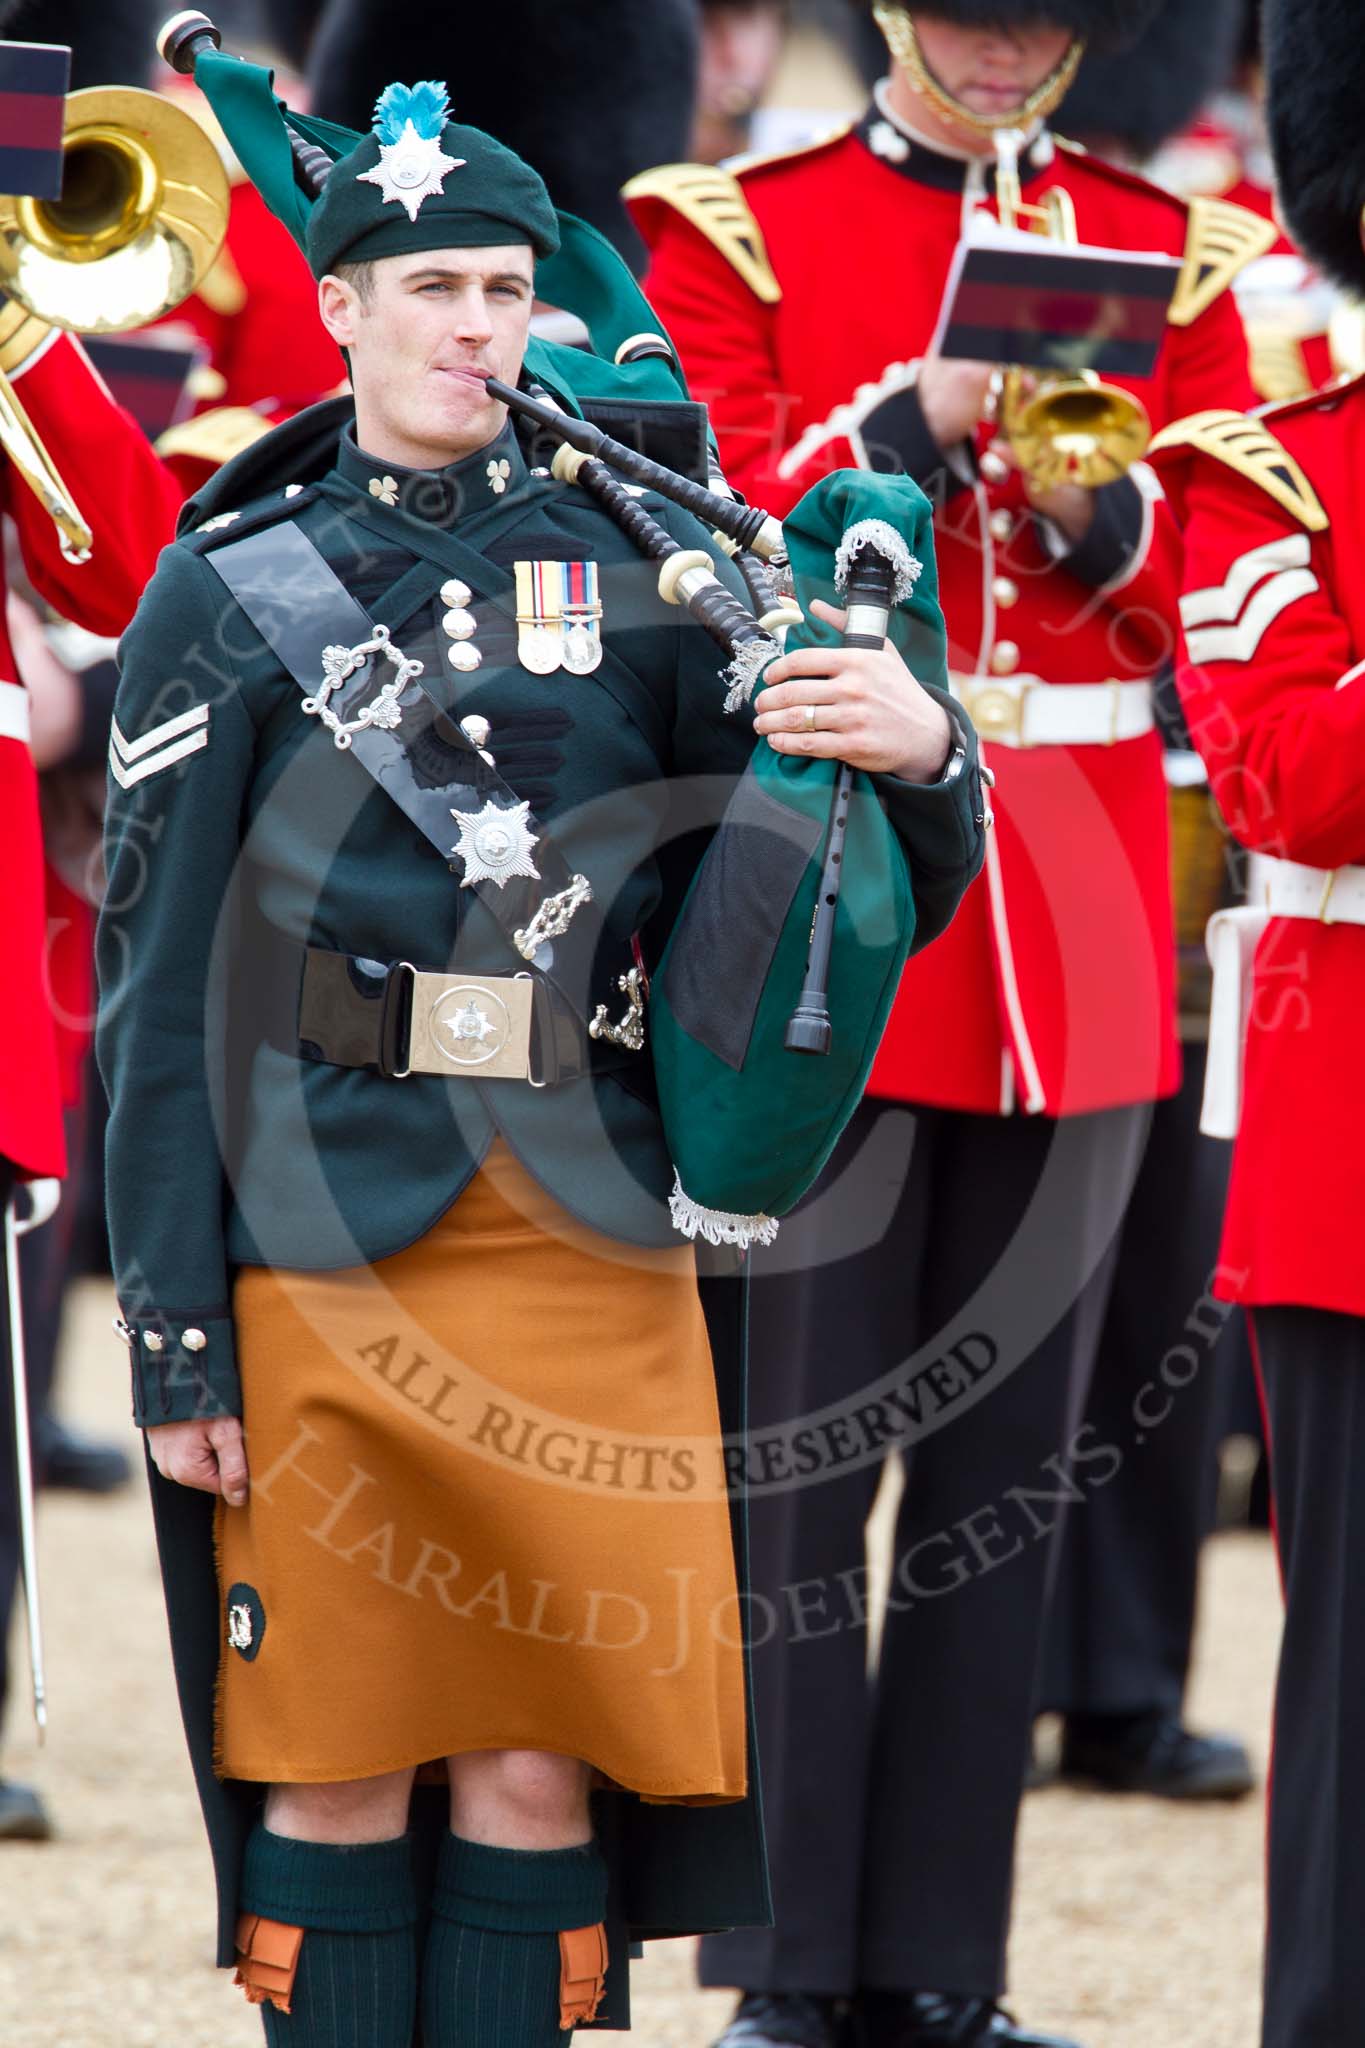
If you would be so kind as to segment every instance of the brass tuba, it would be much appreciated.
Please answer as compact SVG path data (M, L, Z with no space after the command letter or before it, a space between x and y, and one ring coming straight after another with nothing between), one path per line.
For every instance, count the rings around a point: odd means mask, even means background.
M1142 404L1122 388L1102 383L1094 371L1043 374L1029 390L1024 370L1014 366L1003 371L997 418L1024 475L1037 490L1070 483L1093 489L1118 479L1144 454L1151 436L1150 420ZM1079 240L1073 202L1064 188L1052 188L1037 207L1022 200L1017 159L1025 137L1018 131L997 131L997 199L1001 224L1013 229L1026 214L1033 231L1073 245Z
M12 343L25 352L52 326L79 333L113 334L141 327L167 313L198 288L219 253L228 219L228 179L211 140L191 116L151 91L101 87L77 91L66 98L63 187L59 199L0 196L0 288L11 302L0 309L0 348ZM63 553L79 562L90 555L91 534L9 382L0 371L0 446L60 529Z

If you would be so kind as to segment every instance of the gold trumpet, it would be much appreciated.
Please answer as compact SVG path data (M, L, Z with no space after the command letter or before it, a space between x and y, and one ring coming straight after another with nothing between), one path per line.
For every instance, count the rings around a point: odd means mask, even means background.
M1121 388L1103 383L1093 371L1045 374L1030 385L1022 368L1005 369L999 399L999 423L1025 476L1037 490L1070 483L1093 489L1120 478L1144 454L1151 437L1150 419L1139 401ZM1073 201L1064 188L1052 188L1037 206L1022 200L1017 157L1025 137L1017 131L996 132L998 213L1002 225L1013 229L1025 215L1033 231L1073 245L1079 241Z
M63 186L59 199L0 196L0 288L10 300L0 311L0 351L22 360L50 326L95 335L125 332L159 318L197 289L217 257L228 222L228 179L213 144L192 117L150 91L96 87L68 95L65 114ZM0 448L58 526L63 554L72 561L88 560L93 536L8 380L0 370Z

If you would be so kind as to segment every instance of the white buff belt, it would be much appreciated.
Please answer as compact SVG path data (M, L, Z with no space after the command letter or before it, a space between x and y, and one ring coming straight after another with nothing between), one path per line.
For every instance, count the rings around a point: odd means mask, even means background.
M1150 733L1155 723L1152 688L1148 681L1085 683L1054 685L1030 674L1003 677L981 674L952 673L949 683L953 694L962 703L983 741L1023 749L1040 746L1113 745Z
M1207 926L1206 947L1213 971L1206 1077L1200 1124L1205 1135L1229 1139L1235 1137L1240 1122L1244 1058L1256 951L1265 929L1273 918L1288 917L1327 924L1365 925L1365 866L1346 866L1327 871L1266 856L1251 857L1247 906L1217 912Z

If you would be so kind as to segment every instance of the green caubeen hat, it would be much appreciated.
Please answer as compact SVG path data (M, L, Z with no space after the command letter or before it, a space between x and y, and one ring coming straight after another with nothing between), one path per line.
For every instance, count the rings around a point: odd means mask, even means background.
M334 165L306 226L305 249L315 275L321 277L339 265L451 247L473 248L528 242L539 259L553 257L561 246L558 219L542 179L523 159L483 131L451 121L445 84L426 80L413 86L389 85L377 101L373 130Z

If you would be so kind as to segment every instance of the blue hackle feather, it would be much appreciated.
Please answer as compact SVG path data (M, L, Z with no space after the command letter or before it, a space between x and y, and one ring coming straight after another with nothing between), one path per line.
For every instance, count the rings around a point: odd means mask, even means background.
M380 96L375 107L374 131L382 144L391 145L399 142L407 122L411 122L418 136L429 139L439 138L449 117L449 99L445 82L426 80L409 87L395 83L388 86Z

